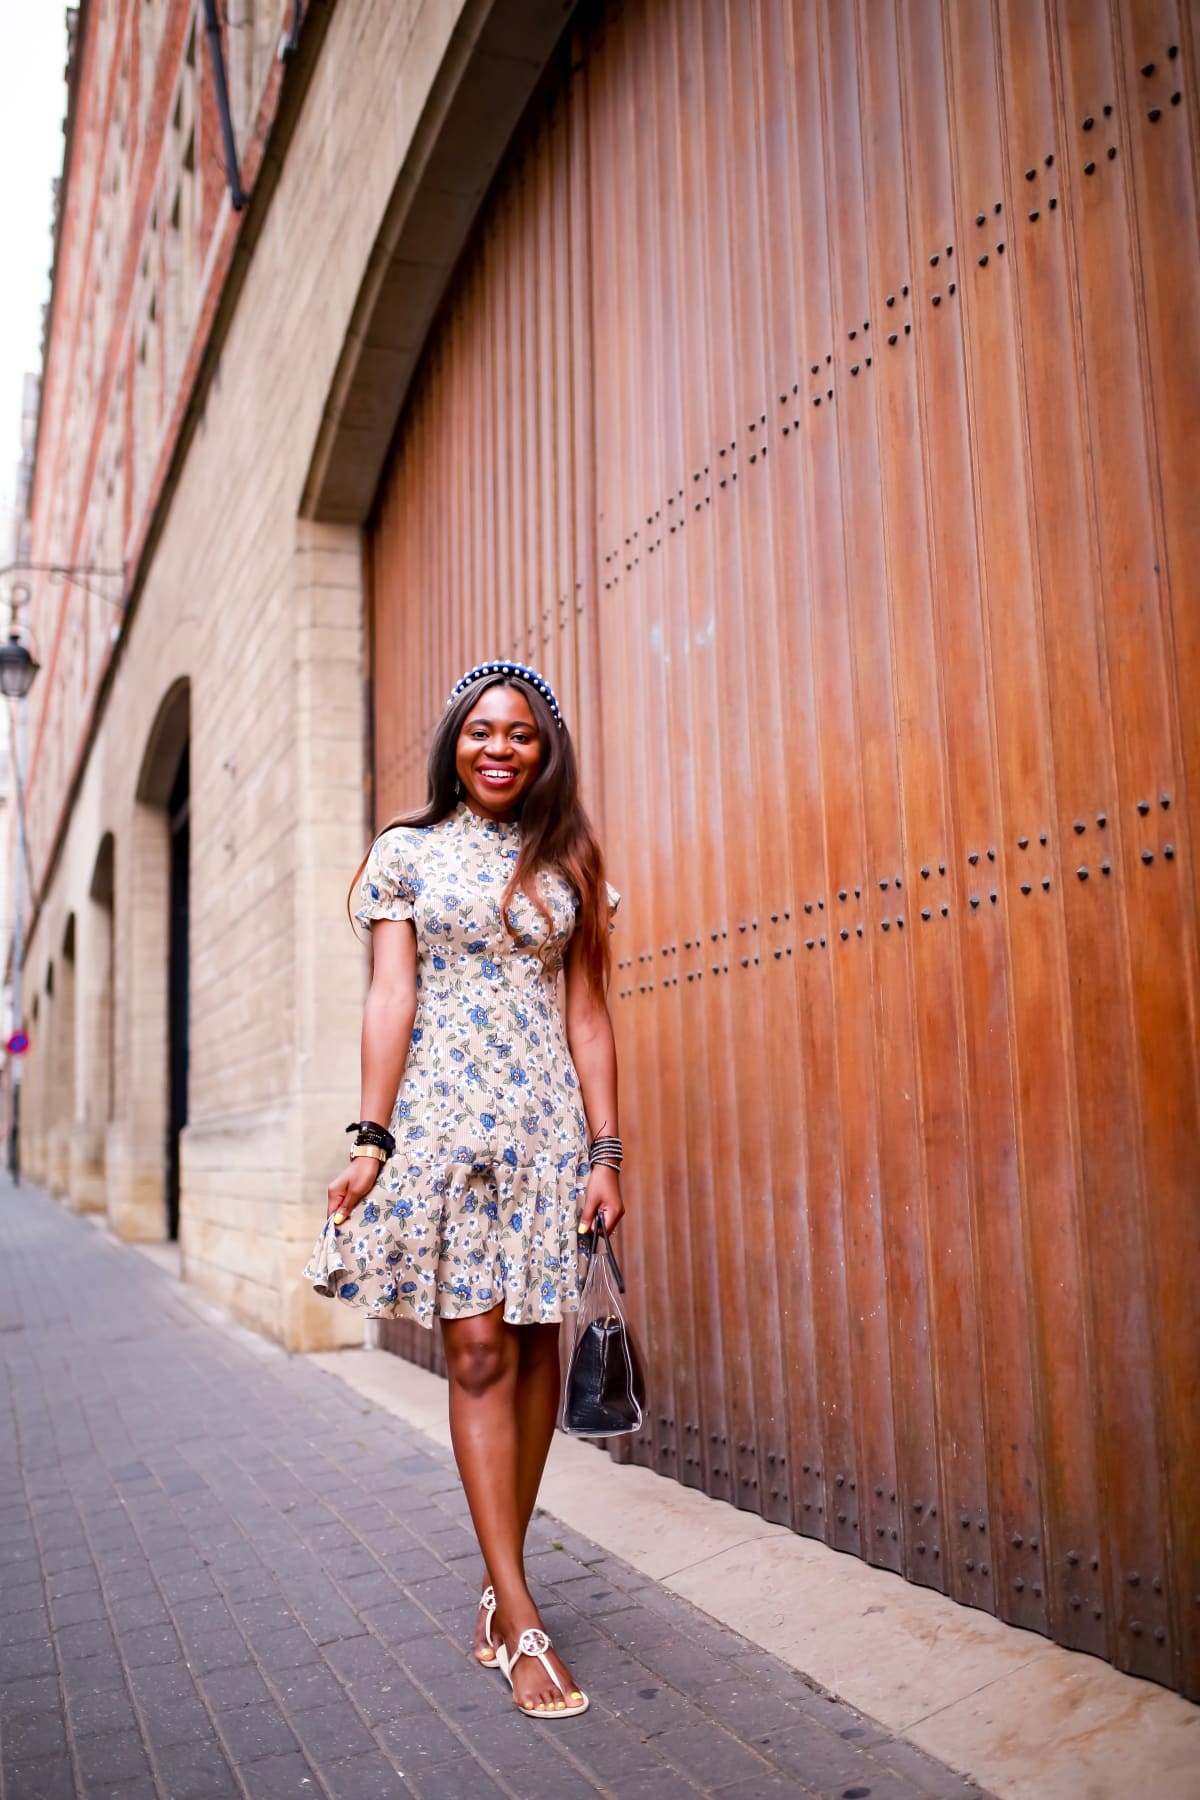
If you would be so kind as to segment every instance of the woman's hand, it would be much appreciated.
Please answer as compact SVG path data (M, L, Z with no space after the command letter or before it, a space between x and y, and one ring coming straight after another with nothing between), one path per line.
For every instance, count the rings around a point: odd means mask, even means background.
M605 1227L611 1233L620 1221L625 1211L621 1197L619 1175L615 1169L600 1165L592 1170L589 1177L585 1200L580 1215L580 1234L593 1230L597 1212L603 1211Z
M381 1166L376 1159L368 1157L358 1157L351 1160L329 1185L327 1192L328 1203L327 1216L341 1215L345 1217L357 1203L367 1196L377 1181Z

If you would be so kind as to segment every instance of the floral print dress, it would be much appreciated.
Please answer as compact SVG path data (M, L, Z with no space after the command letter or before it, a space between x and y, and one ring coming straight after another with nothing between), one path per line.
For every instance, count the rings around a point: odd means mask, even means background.
M515 938L503 926L499 903L517 858L519 826L483 819L462 801L446 819L431 827L394 827L374 841L364 872L355 916L362 922L412 919L417 932L417 1009L403 1078L390 1123L397 1151L340 1229L329 1220L304 1272L318 1294L336 1297L374 1317L409 1316L428 1327L436 1316L465 1318L501 1305L510 1324L555 1322L577 1306L577 1222L588 1179L586 1121L558 998L557 979L576 918L576 898L566 879L544 870L538 878L553 925L519 892L509 907ZM612 911L620 898L609 889Z

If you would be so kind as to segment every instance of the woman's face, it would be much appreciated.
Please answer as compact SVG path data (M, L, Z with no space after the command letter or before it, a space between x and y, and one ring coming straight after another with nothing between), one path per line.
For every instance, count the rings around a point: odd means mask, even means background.
M515 687L499 683L484 691L463 722L456 748L456 769L468 806L481 816L504 820L514 816L539 770L542 755L538 730L526 697Z

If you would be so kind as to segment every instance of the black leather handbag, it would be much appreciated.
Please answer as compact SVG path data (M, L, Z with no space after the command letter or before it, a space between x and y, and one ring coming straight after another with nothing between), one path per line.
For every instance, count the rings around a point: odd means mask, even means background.
M619 1302L625 1286L601 1213L595 1231L583 1235L579 1242L588 1259L565 1381L561 1428L568 1434L591 1437L609 1437L635 1432L642 1426L645 1386L639 1359Z

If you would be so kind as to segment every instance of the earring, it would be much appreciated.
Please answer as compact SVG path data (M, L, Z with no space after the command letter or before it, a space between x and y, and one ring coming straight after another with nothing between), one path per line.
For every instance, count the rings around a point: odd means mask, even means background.
M454 789L455 796L458 797L461 793L461 781L456 777Z

